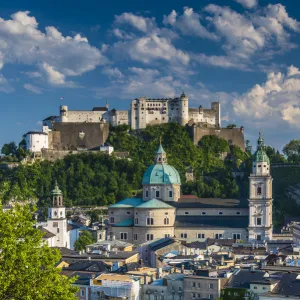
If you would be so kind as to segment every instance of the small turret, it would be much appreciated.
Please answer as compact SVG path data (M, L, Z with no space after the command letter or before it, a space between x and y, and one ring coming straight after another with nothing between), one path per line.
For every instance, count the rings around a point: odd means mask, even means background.
M108 109L107 110L109 109L109 105L107 100L106 102L106 106L104 106Z
M253 174L258 175L256 176L265 175L269 175L270 173L270 162L269 158L266 153L264 149L264 140L261 133L259 133L259 137L257 141L257 151L254 153L253 158L253 166L252 164L253 170Z
M156 153L155 162L157 164L166 164L167 162L167 158L166 153L163 148L161 142L161 138L160 140L160 144L158 149Z
M182 126L184 126L188 123L189 119L188 106L188 98L183 91L180 97L179 105L180 109L179 122Z
M62 192L59 188L56 180L55 182L55 186L51 193L52 197L52 201L53 207L63 207L63 199Z
M64 105L63 105L61 106L60 107L60 114L61 122L68 122L68 106Z

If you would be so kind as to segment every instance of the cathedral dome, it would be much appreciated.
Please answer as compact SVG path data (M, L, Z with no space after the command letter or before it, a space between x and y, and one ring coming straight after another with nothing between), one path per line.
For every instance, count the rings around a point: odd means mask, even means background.
M181 182L179 174L177 170L173 167L167 164L154 164L149 167L146 171L143 176L142 183L143 185L160 184L181 184Z
M167 185L172 184L179 184L180 186L181 182L180 177L178 171L173 167L167 164L167 160L166 153L163 148L161 144L160 145L156 153L155 164L151 165L146 171L143 176L142 183L144 185L159 184L163 184Z

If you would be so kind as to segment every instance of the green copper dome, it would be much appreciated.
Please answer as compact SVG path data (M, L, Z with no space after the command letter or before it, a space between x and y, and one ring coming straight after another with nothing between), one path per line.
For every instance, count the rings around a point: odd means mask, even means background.
M167 184L165 185L174 184L181 184L181 182L179 174L177 170L173 167L167 164L167 159L166 154L160 142L160 144L158 150L156 151L155 164L151 165L146 171L143 176L142 183L143 185L160 184Z
M181 184L181 182L179 174L177 170L173 167L167 164L154 164L149 167L146 171L143 176L142 183L143 185L156 184Z
M51 193L53 195L61 195L62 193L58 186L58 184L56 180L55 182L55 186Z
M270 162L269 158L264 150L264 140L260 132L259 134L259 138L257 142L258 146L257 147L257 151L254 153L253 158L253 162L267 162L270 166Z

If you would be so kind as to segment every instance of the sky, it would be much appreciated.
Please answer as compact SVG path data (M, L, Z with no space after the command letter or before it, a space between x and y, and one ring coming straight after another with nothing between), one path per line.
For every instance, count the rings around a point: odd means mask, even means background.
M255 145L259 130L264 134L265 143L280 150L292 139L299 139L300 119L300 1L292 0L175 0L171 1L113 0L103 2L98 0L30 1L13 0L0 2L0 145L12 141L19 142L27 131L41 129L41 121L49 115L59 115L59 105L68 105L70 110L89 110L96 106L103 106L107 100L111 108L127 109L134 98L145 96L151 98L179 96L183 90L188 97L190 107L210 107L212 101L221 101L222 125L232 123L245 127L245 138Z

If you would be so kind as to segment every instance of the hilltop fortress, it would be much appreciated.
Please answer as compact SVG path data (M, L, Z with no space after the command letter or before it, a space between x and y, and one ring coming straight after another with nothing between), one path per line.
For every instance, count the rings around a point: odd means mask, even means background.
M169 123L171 122L189 126L189 132L196 145L204 135L215 135L225 139L231 144L235 144L244 150L244 132L243 127L239 128L221 128L221 106L219 102L212 102L210 109L205 109L201 105L197 108L189 108L189 99L183 92L180 97L154 99L143 97L134 99L131 103L129 111L123 110L109 109L108 103L103 107L95 107L91 110L69 110L68 106L62 104L59 116L49 116L43 120L43 128L41 132L36 132L30 131L24 135L28 150L32 152L66 151L91 150L98 150L101 145L105 143L109 135L109 126L125 125L129 125L132 130L141 130L145 128L149 125L155 125Z

